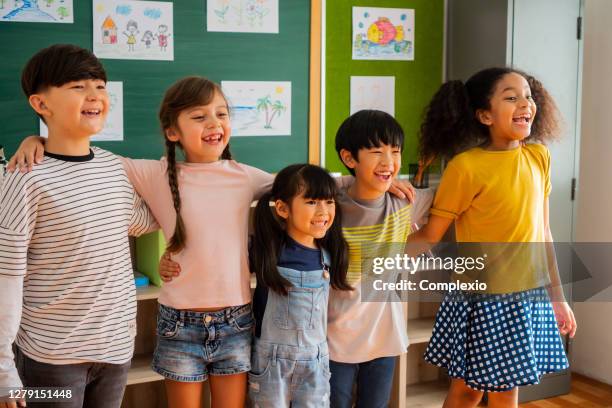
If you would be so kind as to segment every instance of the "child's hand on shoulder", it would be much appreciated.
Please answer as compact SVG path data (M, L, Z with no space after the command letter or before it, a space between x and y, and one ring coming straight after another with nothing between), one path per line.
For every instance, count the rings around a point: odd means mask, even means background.
M38 164L42 162L44 154L44 141L45 139L39 136L29 136L23 140L16 153L12 156L7 165L6 169L10 172L14 171L16 169L23 173L31 171L34 164Z
M388 191L392 194L400 198L405 198L411 203L413 203L415 198L415 190L411 183L405 180L394 179Z
M180 266L177 262L172 261L170 252L165 251L160 260L159 267L159 272L161 279L165 282L169 282L173 280L173 278L179 276L180 272Z

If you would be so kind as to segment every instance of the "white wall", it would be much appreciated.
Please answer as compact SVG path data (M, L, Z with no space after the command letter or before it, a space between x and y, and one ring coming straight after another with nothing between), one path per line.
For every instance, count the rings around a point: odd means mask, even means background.
M580 174L575 239L580 242L612 242L612 71L612 0L585 0L584 33L584 60L583 71ZM575 303L575 312L578 323L578 332L572 346L572 370L612 385L612 303L597 302ZM612 297L606 297L612 301Z

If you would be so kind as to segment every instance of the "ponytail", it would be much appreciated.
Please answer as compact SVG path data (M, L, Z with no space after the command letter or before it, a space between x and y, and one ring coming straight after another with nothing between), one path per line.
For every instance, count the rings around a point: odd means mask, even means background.
M177 142L173 142L167 139L166 140L166 153L168 165L167 167L168 181L172 195L174 207L176 214L176 221L174 234L167 245L167 251L174 253L181 251L185 247L186 236L184 223L181 214L181 200L178 185L175 151Z
M423 122L420 131L420 156L423 162L429 162L438 157L447 159L468 148L481 143L483 138L477 128L478 124L475 117L475 113L470 104L470 98L466 86L459 79L444 83L434 96L426 109Z
M334 289L339 290L350 291L354 288L348 283L347 278L349 262L348 244L343 235L341 226L342 224L342 213L340 207L337 206L334 220L326 235L321 239L318 242L322 248L326 248L330 252L331 262L330 268L332 272L330 284Z
M292 286L290 282L281 276L277 268L278 261L282 247L285 242L285 233L278 220L273 214L269 204L272 199L272 193L267 191L259 200L255 209L254 218L254 231L253 244L251 256L252 262L251 269L255 270L259 282L262 282L265 286L282 295L287 296L287 286Z

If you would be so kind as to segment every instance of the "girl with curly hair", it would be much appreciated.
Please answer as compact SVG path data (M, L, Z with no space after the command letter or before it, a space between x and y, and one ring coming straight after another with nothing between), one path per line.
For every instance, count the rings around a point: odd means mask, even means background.
M444 83L427 108L420 135L421 162L429 163L437 158L449 160L434 200L428 224L408 238L407 253L416 254L423 248L440 241L453 221L460 252L464 246L489 248L485 271L476 276L486 284L487 290L454 290L447 293L437 314L434 330L425 355L426 362L447 369L452 382L443 408L476 407L484 393L488 393L489 407L516 407L518 403L518 387L538 383L541 375L569 368L560 334L574 336L577 327L573 313L565 300L559 277L549 224L550 154L544 144L558 136L558 111L551 97L539 81L529 75L511 68L490 68L478 72L465 82L451 81ZM454 271L453 280L475 282L475 275Z

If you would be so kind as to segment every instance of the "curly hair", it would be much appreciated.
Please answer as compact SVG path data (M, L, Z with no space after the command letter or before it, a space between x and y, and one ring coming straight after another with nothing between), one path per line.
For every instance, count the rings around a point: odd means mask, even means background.
M438 157L449 159L461 152L486 143L490 138L488 126L479 122L476 116L477 111L483 109L490 109L490 100L497 84L506 74L515 73L524 77L531 88L531 94L537 108L530 135L525 139L526 143L531 141L545 143L558 138L560 133L560 114L554 101L541 82L532 76L521 71L511 68L499 68L495 67L482 70L472 76L464 83L458 80L449 81L443 84L434 96L425 110L424 117L420 130L419 141L419 152L422 161L428 163Z

